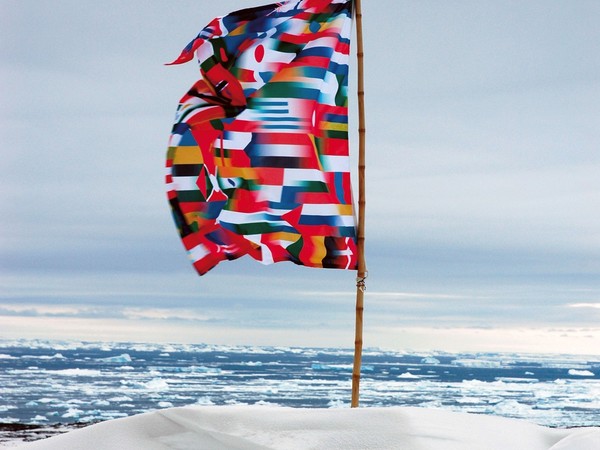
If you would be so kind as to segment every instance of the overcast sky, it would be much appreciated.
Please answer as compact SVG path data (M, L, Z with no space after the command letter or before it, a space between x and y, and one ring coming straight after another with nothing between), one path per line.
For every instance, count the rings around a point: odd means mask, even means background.
M553 351L598 354L600 349L600 2L596 1L364 1L367 122L367 259L369 274L365 318L365 345L399 349ZM354 273L340 270L315 270L284 263L266 267L246 258L221 264L202 278L194 273L172 222L164 187L164 163L169 132L179 98L199 76L196 64L164 67L215 16L264 3L248 0L147 2L1 0L0 79L0 152L0 338L29 337L280 345L353 346L354 336Z

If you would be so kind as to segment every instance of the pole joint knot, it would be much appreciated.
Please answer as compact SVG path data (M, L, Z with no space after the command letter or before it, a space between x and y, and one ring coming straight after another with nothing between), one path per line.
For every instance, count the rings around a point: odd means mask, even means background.
M366 280L368 276L368 272L365 272L364 275L356 277L356 285L359 290L364 293L366 290Z

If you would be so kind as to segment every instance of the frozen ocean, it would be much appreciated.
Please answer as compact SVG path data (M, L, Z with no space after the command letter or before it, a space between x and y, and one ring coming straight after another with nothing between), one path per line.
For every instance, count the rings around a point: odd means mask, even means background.
M349 407L353 351L341 349L126 343L105 343L9 340L0 342L0 430L13 433L17 430L59 430L159 409L193 404L212 405L264 403L295 407L324 408ZM363 354L361 390L361 406L418 406L525 419L542 425L554 427L600 426L600 356L590 356L479 353L467 354L400 352L366 349Z

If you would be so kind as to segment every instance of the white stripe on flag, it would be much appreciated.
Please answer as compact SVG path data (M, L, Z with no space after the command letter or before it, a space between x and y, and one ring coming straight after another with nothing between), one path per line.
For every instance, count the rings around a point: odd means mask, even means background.
M202 244L200 244L187 251L190 259L194 262L198 261L206 256L211 252Z
M197 176L172 176L173 181L172 185L175 190L180 191L184 191L199 190L198 186L197 186L196 182L198 178Z
M325 171L330 172L349 172L349 158L346 156L324 155L320 158Z

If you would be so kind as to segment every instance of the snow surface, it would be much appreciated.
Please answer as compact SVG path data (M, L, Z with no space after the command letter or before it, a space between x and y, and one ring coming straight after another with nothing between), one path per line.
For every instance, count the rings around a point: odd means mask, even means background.
M341 409L307 409L270 406L235 406L195 406L165 409L126 418L111 420L50 438L18 446L23 449L62 450L93 449L97 450L224 449L385 449L420 450L600 450L600 427L573 429L551 429L520 420L483 415L459 413L436 409L402 407Z

